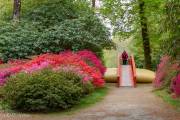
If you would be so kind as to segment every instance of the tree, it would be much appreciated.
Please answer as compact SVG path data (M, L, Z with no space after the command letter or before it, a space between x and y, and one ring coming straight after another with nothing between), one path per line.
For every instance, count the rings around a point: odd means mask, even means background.
M151 51L149 38L148 31L147 23L147 19L145 15L145 4L143 0L139 0L139 9L140 19L141 27L141 31L143 42L144 54L145 64L145 68L150 69L151 69L151 63L152 65L151 60Z
M103 49L110 49L114 47L114 45L109 35L110 34L107 28L102 24L100 20L97 16L94 11L85 0L77 0L73 2L70 0L48 0L47 2L41 3L38 7L32 8L27 11L23 9L23 13L22 20L15 27L7 22L0 26L0 58L6 61L12 58L26 58L32 55L36 55L49 52L55 53L59 53L61 51L69 50L76 51L84 49L88 49L96 53L101 58L103 54Z
M21 4L21 0L14 0L13 14L13 20L17 21L16 20L18 21L20 18Z
M101 13L110 19L113 25L114 29L114 35L119 37L120 39L124 39L133 37L134 38L134 42L137 41L139 41L142 37L144 58L145 63L144 67L148 69L151 69L151 49L149 37L148 32L148 26L147 28L148 23L147 19L145 15L145 7L144 1L140 0L130 0L126 1L114 0L103 0L103 6L101 10Z
M92 7L95 8L96 4L96 0L92 0Z

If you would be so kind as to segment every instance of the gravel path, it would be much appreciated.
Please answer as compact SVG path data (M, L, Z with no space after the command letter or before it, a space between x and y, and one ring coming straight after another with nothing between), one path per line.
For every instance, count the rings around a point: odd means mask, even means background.
M180 120L180 113L179 113L172 107L163 102L163 100L152 93L152 89L151 85L138 85L138 87L136 88L130 88L126 87L122 88L110 87L110 91L103 101L89 108L78 111L78 112L71 115L65 115L63 116L59 114L46 114L40 115L18 114L14 114L0 113L0 120Z

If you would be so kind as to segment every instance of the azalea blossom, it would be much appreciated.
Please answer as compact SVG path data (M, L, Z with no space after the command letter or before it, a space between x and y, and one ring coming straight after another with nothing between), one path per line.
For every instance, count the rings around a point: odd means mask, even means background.
M0 85L3 85L5 82L7 77L11 76L9 75L15 74L21 72L25 72L30 74L35 71L43 69L49 67L53 69L51 70L62 70L66 72L70 71L74 72L79 75L82 79L82 83L86 84L89 80L95 87L102 87L104 84L105 83L103 77L104 74L106 69L103 65L101 61L93 52L86 50L82 51L80 51L76 53L69 51L62 52L58 54L54 54L48 53L40 55L34 58L33 59L23 63L19 61L16 62L16 67L7 68L5 69L1 69L0 74ZM94 65L92 65L87 62L90 62Z

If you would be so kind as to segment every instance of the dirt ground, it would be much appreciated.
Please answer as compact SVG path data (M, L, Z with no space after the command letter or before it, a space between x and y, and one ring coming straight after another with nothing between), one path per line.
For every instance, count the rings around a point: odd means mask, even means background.
M160 98L156 96L152 93L152 89L151 85L144 85L140 85L139 84L137 88L127 88L129 87L117 88L111 85L109 93L102 102L98 103L97 104L85 109L83 109L70 115L54 114L38 114L34 115L30 114L24 114L6 113L0 112L0 120L180 120L180 112L178 112L171 106L167 104Z

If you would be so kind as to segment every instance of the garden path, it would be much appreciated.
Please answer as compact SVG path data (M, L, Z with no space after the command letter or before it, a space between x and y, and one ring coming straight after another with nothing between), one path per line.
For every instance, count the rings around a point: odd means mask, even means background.
M180 113L175 110L172 106L168 105L160 98L156 96L152 92L153 89L151 84L142 84L135 88L123 87L117 88L113 86L110 86L110 90L109 93L102 102L99 103L88 108L84 109L81 110L69 115L64 115L56 113L50 114L45 114L41 115L37 114L33 115L27 114L10 114L0 113L0 120L180 120Z

